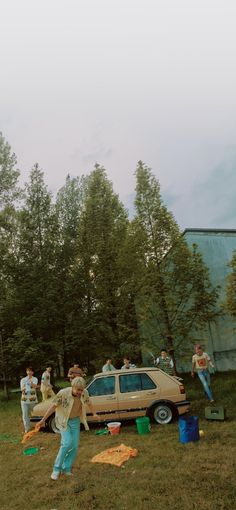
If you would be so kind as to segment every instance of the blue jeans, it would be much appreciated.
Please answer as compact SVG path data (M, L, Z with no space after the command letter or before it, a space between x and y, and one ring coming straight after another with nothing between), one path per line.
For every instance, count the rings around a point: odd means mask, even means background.
M203 386L208 398L210 401L213 400L213 395L210 386L210 374L208 370L199 370L198 372L198 376Z
M71 472L72 465L76 457L78 449L80 436L80 419L77 417L68 420L67 427L65 431L60 431L61 435L61 445L57 456L55 460L53 471L56 472Z

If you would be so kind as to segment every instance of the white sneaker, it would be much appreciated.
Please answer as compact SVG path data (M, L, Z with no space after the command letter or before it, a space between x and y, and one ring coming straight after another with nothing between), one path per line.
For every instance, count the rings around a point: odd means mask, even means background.
M60 473L58 472L52 472L51 477L51 479L55 481L58 480L59 476Z

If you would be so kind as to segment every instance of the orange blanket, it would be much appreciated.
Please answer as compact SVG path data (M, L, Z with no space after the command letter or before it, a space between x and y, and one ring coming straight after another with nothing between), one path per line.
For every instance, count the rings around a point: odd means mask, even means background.
M131 457L133 457L137 456L138 450L134 448L128 447L123 444L119 445L121 446L114 447L106 450L94 456L91 460L91 462L96 463L106 463L121 467L121 465Z
M40 428L40 426L36 424L34 429L30 431L25 433L21 442L23 444L29 439L33 436L39 432Z

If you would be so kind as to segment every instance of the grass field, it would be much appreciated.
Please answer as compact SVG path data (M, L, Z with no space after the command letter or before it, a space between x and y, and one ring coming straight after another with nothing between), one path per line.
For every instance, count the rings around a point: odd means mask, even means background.
M201 428L206 434L199 442L184 444L179 443L177 423L164 426L153 425L150 434L143 436L137 435L135 423L123 425L120 436L95 436L95 429L82 433L79 454L75 464L73 479L62 477L56 482L50 480L53 461L59 446L59 435L40 432L25 446L36 446L40 448L39 454L28 457L23 454L24 445L20 444L22 428L19 396L15 395L10 402L1 401L0 442L0 470L1 482L0 505L1 510L76 510L80 509L127 510L155 509L162 510L193 510L234 510L236 506L236 385L235 372L224 374L215 374L212 385L217 404L222 405L227 409L227 418L226 422L206 421L204 417L204 409L207 404L199 381L185 377L186 392L191 401L191 414L199 416ZM138 456L125 463L123 468L99 464L93 464L89 461L94 455L112 446L118 446L121 442L138 449ZM16 442L6 442L7 438L3 434L9 434Z

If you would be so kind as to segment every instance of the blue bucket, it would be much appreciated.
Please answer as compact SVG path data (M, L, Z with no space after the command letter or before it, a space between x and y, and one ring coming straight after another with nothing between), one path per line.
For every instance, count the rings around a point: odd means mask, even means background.
M199 421L197 416L189 416L187 417L180 417L179 420L179 438L181 443L193 442L199 440Z

